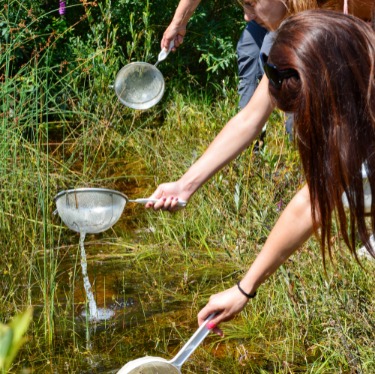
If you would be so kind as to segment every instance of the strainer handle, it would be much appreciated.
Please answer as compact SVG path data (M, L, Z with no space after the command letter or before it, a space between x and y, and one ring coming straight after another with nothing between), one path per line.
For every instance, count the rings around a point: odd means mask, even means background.
M169 46L168 50L163 48L159 54L157 63L158 63L166 59L166 58L174 46L174 40L172 40Z
M142 204L144 205L149 202L155 203L159 200L158 199L146 198L139 198L137 199L131 200L127 200L130 202ZM177 206L181 207L185 207L187 204L187 202L182 200L181 201L179 200L177 204Z
M183 364L190 356L205 338L209 334L211 330L206 327L207 323L216 315L213 312L196 331L193 335L173 359L169 362L175 366L180 369Z

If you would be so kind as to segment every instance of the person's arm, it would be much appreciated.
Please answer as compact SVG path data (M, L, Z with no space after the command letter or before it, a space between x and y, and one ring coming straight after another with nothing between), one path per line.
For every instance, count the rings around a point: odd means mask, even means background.
M176 10L173 18L170 24L165 31L161 43L161 47L168 50L170 44L173 39L174 41L174 47L171 49L173 50L181 44L182 44L184 37L186 34L186 26L190 18L199 4L201 0L181 0Z
M240 282L241 287L247 294L253 294L263 282L275 272L311 235L313 231L313 227L310 198L307 184L294 196L276 223L261 251L246 274ZM198 313L198 323L200 324L211 314L215 312L217 315L211 320L211 324L215 326L224 321L230 320L243 309L249 300L247 297L242 294L236 285L233 287L210 297L208 304ZM214 327L214 331L221 335L223 331Z
M177 200L183 200L188 201L191 196L212 176L219 170L240 154L243 150L247 148L260 132L266 121L274 108L271 102L268 90L268 79L264 76L247 106L228 122L210 145L203 155L198 159L178 181L170 183L161 184L152 195L151 198L160 199L156 204L150 203L146 204L146 208L177 210Z

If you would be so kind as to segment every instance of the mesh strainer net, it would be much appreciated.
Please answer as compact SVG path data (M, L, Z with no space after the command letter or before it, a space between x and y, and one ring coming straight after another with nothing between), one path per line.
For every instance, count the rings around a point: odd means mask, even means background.
M211 314L179 351L173 359L168 361L160 357L156 357L146 356L129 362L119 370L117 374L177 374L181 373L180 369L184 363L190 356L209 333L210 331L206 326L209 321L213 318L215 314Z
M132 361L134 362L129 363L122 369L121 373L132 374L180 374L181 372L180 370L163 358L147 356L136 360Z
M82 233L97 233L102 232L110 228L117 222L121 215L127 202L127 197L123 194L115 190L96 188L82 188L62 191L55 196L56 207L60 217L67 226L72 230Z
M148 109L160 101L164 93L165 87L164 79L162 74L155 66L145 62L134 62L123 67L118 73L114 83L114 87L116 94L121 102L127 106L136 109Z

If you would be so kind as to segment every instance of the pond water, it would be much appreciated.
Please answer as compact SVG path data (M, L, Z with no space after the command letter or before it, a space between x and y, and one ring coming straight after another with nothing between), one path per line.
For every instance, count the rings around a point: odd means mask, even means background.
M37 372L115 373L127 362L146 355L171 359L195 331L197 327L196 318L197 307L194 295L199 284L218 283L222 277L233 270L222 265L218 268L213 267L204 256L200 259L196 253L195 265L184 261L184 255L177 249L164 249L155 245L143 246L144 236L153 235L153 228L145 227L141 217L146 213L142 206L127 208L127 214L110 230L101 234L80 234L67 230L65 235L69 238L70 245L62 252L56 275L58 303L55 308L54 328L55 338L52 367L46 370L38 366L38 361L32 363L32 367ZM35 316L42 311L42 307L36 307Z

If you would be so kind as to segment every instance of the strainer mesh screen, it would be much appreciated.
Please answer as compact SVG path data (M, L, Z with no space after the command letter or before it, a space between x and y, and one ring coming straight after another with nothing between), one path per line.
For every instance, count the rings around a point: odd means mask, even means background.
M173 365L166 362L160 362L154 361L156 362L149 362L141 365L131 370L130 370L128 374L180 374L180 371L174 366Z
M111 190L89 189L78 190L74 190L64 191L57 195L56 199L56 204L59 215L65 224L71 229L78 232L93 233L98 233L106 230L112 226L120 218L126 203L126 199L123 195Z
M134 63L126 66L120 71L118 77L116 78L115 89L120 98L125 102L129 104L141 104L146 103L154 99L163 93L164 87L164 80L162 75L154 66L147 63Z

